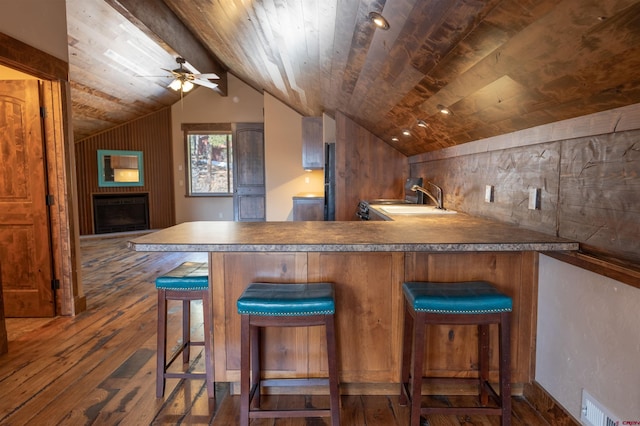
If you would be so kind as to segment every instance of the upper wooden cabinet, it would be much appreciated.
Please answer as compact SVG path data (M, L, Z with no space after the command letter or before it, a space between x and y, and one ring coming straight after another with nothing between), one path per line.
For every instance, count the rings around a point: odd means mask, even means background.
M302 164L304 169L322 169L324 166L323 151L323 140L322 117L302 117Z

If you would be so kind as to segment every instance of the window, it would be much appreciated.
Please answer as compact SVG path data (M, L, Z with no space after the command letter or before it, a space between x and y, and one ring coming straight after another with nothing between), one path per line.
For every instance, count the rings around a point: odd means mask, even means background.
M183 124L183 129L185 136L187 167L187 196L206 196L231 195L233 191L232 133L230 124L213 124L207 125L201 124L193 125Z

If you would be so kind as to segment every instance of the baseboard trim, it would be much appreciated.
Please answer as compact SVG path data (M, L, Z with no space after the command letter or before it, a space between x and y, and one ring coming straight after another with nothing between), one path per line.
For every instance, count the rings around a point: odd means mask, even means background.
M340 383L340 395L400 395L400 383ZM423 386L422 391L422 395L478 395L478 385L457 385L449 386L440 384L432 386ZM262 388L263 394L299 394L301 393L310 395L319 394L327 394L328 391L326 386L322 387L278 387ZM523 384L519 383L512 383L511 396L523 396ZM231 382L231 395L239 395L240 387L239 382ZM497 384L494 384L494 389L499 390Z
M524 384L523 395L527 401L548 423L554 426L581 426L580 422L565 410L541 385L535 382Z

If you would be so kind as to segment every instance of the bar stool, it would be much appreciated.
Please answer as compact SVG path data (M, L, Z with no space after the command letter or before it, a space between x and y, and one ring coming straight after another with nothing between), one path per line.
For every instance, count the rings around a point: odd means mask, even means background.
M403 405L411 404L410 426L419 426L421 415L436 414L462 414L501 415L501 426L511 425L510 343L510 325L512 305L512 299L501 293L489 283L482 281L452 283L410 282L403 283L404 303L405 307L401 377L402 384L399 402ZM478 345L479 353L478 378L451 378L423 377L423 365L426 352L425 343L425 328L434 324L478 325ZM421 403L422 382L429 382L467 384L479 384L480 407L423 407ZM499 377L500 397L489 383L489 324L497 324L499 329ZM487 407L489 394L498 402L498 407Z
M208 264L199 262L185 262L174 269L156 279L155 284L158 291L157 352L157 371L156 392L158 399L164 395L165 384L166 378L205 378L208 398L214 398L214 382L211 333L211 316L208 271ZM167 360L167 300L182 300L182 343L176 352ZM204 346L205 362L205 372L168 372L169 368L182 352L183 364L189 364L191 346ZM191 300L202 300L203 307L204 341L192 341L190 333L190 304Z
M270 283L250 283L237 301L237 309L241 317L241 384L240 425L247 426L250 418L331 417L332 425L340 425L339 391L334 322L335 305L333 283L290 284ZM328 361L328 378L298 378L265 380L261 378L260 351L260 327L300 327L325 326ZM328 385L330 397L330 409L316 408L265 410L260 409L260 386L317 386Z

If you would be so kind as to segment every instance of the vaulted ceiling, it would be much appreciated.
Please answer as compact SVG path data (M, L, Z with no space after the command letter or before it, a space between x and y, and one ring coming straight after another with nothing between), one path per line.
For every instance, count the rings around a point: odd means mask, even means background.
M226 70L258 90L268 92L302 114L312 116L341 111L408 156L513 131L640 102L640 0L188 0L67 0L73 123L76 140L179 101L179 94L165 87L171 80L162 69L176 68L175 57L182 56L200 72L216 72L221 78L218 93L226 96ZM387 31L375 27L367 15L374 10L382 13L391 25ZM439 104L450 109L451 115L438 112ZM427 127L416 125L422 119Z

